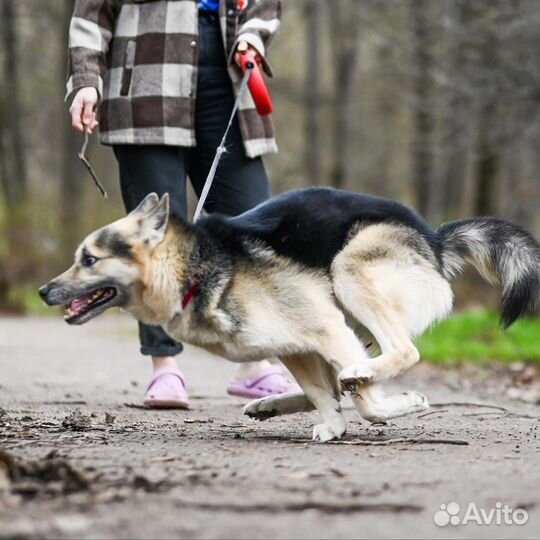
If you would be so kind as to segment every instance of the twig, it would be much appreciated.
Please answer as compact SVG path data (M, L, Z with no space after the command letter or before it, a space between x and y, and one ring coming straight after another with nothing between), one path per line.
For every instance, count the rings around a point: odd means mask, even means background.
M431 404L432 409L433 408L449 406L449 407L456 406L470 407L485 408L490 408L499 411L508 417L518 418L533 419L537 419L540 417L531 415L516 413L509 410L503 407L494 405L477 403L471 402L449 402L447 403L435 403ZM478 416L488 414L495 414L491 413L467 414L467 413L462 416Z
M449 411L448 409L441 409L443 410L431 411L417 416L417 418L423 418L433 414L436 414L445 413Z
M78 400L68 401L59 400L57 401L46 401L42 403L45 405L86 405L88 401L82 400Z
M484 416L491 415L496 415L500 416L502 415L506 415L506 413L502 411L484 411L486 412L470 413L465 413L461 416L470 417Z
M245 513L256 512L276 513L285 512L300 512L308 510L316 510L330 514L339 513L373 512L390 513L410 512L415 513L422 511L424 507L411 504L378 503L368 503L333 501L309 501L286 503L263 503L241 504L201 502L196 502L185 499L175 499L182 507L199 509L203 510Z
M469 445L467 441L456 439L430 439L408 438L396 438L394 439L390 439L378 441L372 441L359 439L350 441L329 441L330 444L356 445L375 446L386 446L394 444L437 444L460 445Z
M401 438L392 438L394 439L376 440L357 439L353 440L344 440L328 441L324 444L360 446L387 446L395 444L437 444L460 445L469 445L467 441L456 439L445 439ZM316 442L310 441L303 439L289 439L285 442L308 444L321 444Z
M81 150L78 156L81 161L85 166L94 182L94 183L104 198L108 198L107 193L98 178L96 174L86 156L86 149L88 145L89 139L89 133L87 129L85 124L83 124L84 128L84 138Z
M123 405L126 407L131 408L139 409L148 410L148 407L141 405L138 404L125 402Z
M433 408L449 407L458 406L469 407L488 408L500 410L506 412L510 412L506 408L498 406L487 404L478 403L472 402L449 402L445 403L432 403L431 406Z

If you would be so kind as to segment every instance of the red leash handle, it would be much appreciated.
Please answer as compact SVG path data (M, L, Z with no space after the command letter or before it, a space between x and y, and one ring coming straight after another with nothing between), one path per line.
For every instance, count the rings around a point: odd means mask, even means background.
M248 86L256 107L258 113L262 116L270 114L273 109L269 93L265 84L261 70L259 65L256 61L256 52L249 49L248 50L240 52L240 60L242 69L245 74L247 68L253 66L252 72L249 78Z

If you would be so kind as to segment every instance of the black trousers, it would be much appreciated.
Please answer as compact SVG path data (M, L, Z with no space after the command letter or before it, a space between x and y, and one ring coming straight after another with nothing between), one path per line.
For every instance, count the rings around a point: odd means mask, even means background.
M159 145L114 145L114 153L118 162L122 196L126 210L131 211L149 192L170 193L171 213L186 219L187 212L186 177L189 177L197 196L201 193L205 180L227 124L234 102L232 87L226 65L226 57L221 38L217 17L210 15L200 16L199 28L200 36L200 51L195 122L197 147L187 148ZM245 154L238 122L236 119L231 128L227 141L227 153L223 154L205 206L206 212L216 212L228 215L237 215L255 206L270 196L269 182L261 158L250 159ZM141 323L138 328L142 355L169 356L181 352L182 346L171 338L159 327L145 325Z

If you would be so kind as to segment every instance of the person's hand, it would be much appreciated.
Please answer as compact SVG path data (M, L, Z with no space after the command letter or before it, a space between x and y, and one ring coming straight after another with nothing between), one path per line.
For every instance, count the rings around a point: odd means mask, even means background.
M98 100L98 94L96 88L92 87L84 87L79 90L75 96L69 111L71 115L73 129L83 133L85 128L91 134L98 125L96 118L96 112Z
M256 55L255 59L258 63L262 60L257 50L245 41L240 41L237 46L234 58L235 61L238 66L241 67L241 63L240 59L242 52L249 50L255 51Z

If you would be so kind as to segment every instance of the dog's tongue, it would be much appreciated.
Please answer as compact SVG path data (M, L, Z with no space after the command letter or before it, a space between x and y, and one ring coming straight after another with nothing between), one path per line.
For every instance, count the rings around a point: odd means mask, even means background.
M83 296L82 296L72 301L70 305L70 309L75 312L78 312L81 308L87 304L91 296L92 295L88 294Z

